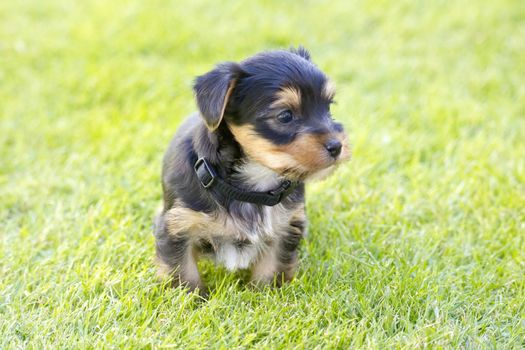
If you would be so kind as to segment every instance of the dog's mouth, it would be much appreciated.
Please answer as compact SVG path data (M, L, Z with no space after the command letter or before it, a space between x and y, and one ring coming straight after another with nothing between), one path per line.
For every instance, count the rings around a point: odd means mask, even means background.
M312 169L306 169L303 167L299 166L288 168L281 172L282 176L288 179L295 181L302 181L300 182L311 181L322 180L333 174L340 164L341 162L337 161L333 161L324 168Z
M289 179L295 181L302 181L300 182L322 180L333 174L340 165L350 159L351 155L347 145L346 144L340 156L336 158L328 157L324 157L322 162L308 163L303 163L296 160L287 167L274 170Z
M254 159L283 177L290 180L303 182L308 181L322 180L328 177L337 169L339 165L347 161L351 158L351 153L347 144L345 144L340 154L336 157L332 157L325 151L321 149L310 150L306 149L301 152L296 152L292 153L274 149L272 153L265 154L259 153L253 156Z
M340 164L350 159L351 154L346 135L343 132L332 136L332 143L338 144L336 150L330 148L326 140L315 135L306 135L300 138L289 146L278 149L287 155L282 156L286 157L290 160L285 164L283 173L287 177L302 181L306 181L324 179L333 173Z

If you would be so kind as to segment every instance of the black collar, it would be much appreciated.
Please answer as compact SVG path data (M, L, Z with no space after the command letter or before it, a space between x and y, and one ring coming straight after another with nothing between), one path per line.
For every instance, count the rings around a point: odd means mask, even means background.
M202 157L197 160L194 165L195 172L203 188L209 190L213 188L218 194L227 199L232 199L245 202L269 206L273 206L279 203L291 193L295 188L297 183L287 180L286 180L276 189L266 192L261 192L245 191L235 187L224 181L218 174L206 158Z

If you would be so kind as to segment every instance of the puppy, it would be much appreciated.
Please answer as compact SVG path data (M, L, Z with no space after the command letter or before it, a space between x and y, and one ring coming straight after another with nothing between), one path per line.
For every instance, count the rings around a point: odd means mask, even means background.
M202 291L204 287L197 266L197 260L202 257L210 257L230 270L251 268L251 281L257 284L277 284L291 280L296 269L298 245L306 233L304 181L327 176L342 162L350 158L350 153L343 127L332 119L330 108L335 93L333 83L313 64L307 51L300 47L289 51L279 50L260 53L239 63L228 62L197 78L193 86L199 111L187 118L173 138L164 158L162 176L164 207L155 224L156 252L160 275L170 276L174 284Z

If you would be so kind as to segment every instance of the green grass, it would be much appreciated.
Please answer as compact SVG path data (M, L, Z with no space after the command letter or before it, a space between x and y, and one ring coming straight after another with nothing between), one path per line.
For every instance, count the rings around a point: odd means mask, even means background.
M391 348L455 347L470 348L525 348L525 1L333 1L322 3L311 1L210 2L126 1L48 1L1 1L0 12L0 348L234 348L257 347L282 348ZM239 60L263 49L286 47L304 43L317 63L339 85L334 115L345 123L353 146L354 159L327 181L308 186L309 237L301 249L298 278L280 290L248 291L237 276L204 262L202 268L213 293L207 303L178 289L165 288L155 277L152 217L161 204L160 162L167 143L184 116L195 109L190 82L220 60Z

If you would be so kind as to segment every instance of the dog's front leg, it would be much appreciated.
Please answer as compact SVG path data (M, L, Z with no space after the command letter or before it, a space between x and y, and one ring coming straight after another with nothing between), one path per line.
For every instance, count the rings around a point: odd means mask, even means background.
M258 285L271 284L275 283L278 287L284 282L288 282L292 280L297 266L297 253L300 242L304 236L306 223L304 216L304 211L301 212L290 223L286 230L269 246L262 253L259 258L252 267L252 282Z
M186 232L171 232L162 222L162 217L157 221L156 236L156 249L157 261L159 268L159 275L167 277L171 277L173 285L177 286L181 285L186 287L193 291L198 288L202 293L204 290L197 266L196 257L190 237Z

